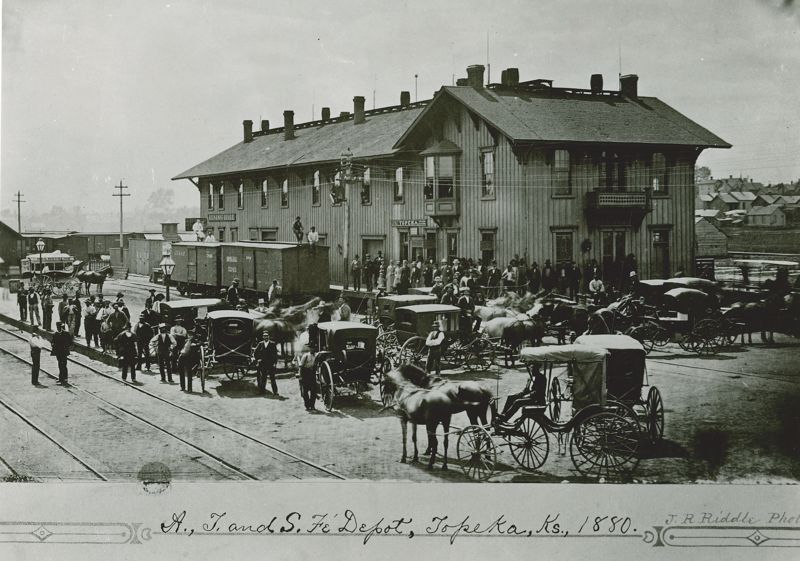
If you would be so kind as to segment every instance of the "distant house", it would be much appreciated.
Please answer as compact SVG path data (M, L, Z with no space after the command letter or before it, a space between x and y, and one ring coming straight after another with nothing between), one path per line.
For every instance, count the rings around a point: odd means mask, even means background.
M704 218L711 221L719 218L721 214L719 210L715 209L695 209L695 218Z
M765 206L777 203L780 197L779 195L769 194L764 193L756 196L755 200L753 201L752 206Z
M800 195L781 195L776 202L776 204L792 205L796 205L800 204Z
M699 204L696 204L696 208L703 209L708 209L713 208L712 205L714 201L717 197L717 193L709 193L707 194L700 194L698 198Z
M753 226L765 226L780 227L786 225L786 217L780 205L774 204L761 207L752 207L747 214L747 224Z
M19 262L21 257L20 253L23 251L22 236L14 229L0 221L0 273L7 273L10 267L15 266L19 266Z
M729 194L735 198L739 203L739 208L744 210L748 210L752 207L753 202L756 198L756 194L752 192L748 191L731 191Z
M695 216L695 255L698 257L723 257L727 256L728 250L728 239L726 235L706 218Z
M740 209L740 201L728 192L720 192L713 200L709 202L707 208L712 208L724 212Z

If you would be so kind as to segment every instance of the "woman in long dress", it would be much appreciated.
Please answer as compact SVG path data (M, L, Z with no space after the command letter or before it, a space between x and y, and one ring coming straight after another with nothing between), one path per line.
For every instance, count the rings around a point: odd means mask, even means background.
M394 292L395 268L393 260L390 260L385 272L386 282L386 289L388 293Z

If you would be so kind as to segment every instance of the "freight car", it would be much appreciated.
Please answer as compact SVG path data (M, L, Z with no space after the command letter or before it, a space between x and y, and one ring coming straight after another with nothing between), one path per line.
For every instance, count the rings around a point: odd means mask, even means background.
M172 257L176 264L171 279L181 293L197 293L217 296L220 289L228 286L238 277L240 290L248 297L266 296L273 279L278 280L284 297L293 299L324 294L330 290L329 262L329 248L325 246L312 247L290 243L269 242L208 243L193 242L184 242L172 244Z

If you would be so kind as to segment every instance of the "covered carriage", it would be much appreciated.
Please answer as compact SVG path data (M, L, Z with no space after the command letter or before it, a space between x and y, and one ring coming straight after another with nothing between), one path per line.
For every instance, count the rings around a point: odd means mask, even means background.
M56 296L66 295L72 297L81 295L81 283L75 276L80 264L71 255L57 251L38 254L31 254L22 259L20 263L20 269L22 277L30 280L30 286L37 290L49 289Z

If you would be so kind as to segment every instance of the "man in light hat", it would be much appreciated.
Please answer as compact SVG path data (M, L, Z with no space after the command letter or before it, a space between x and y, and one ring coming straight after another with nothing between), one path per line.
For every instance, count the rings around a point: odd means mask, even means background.
M314 372L314 367L315 355L310 345L304 345L301 354L298 359L298 374L301 397L303 398L306 411L312 411L315 409L316 393L316 382Z
M175 341L175 346L171 352L171 357L172 371L174 372L178 370L178 358L180 351L183 347L188 337L188 333L186 329L183 325L184 321L182 317L178 316L175 320L175 323L170 330L170 334Z
M444 285L444 292L441 299L440 303L446 305L456 305L456 297L454 293L454 285L450 284Z
M269 332L265 329L262 333L262 340L256 346L252 352L257 364L257 385L259 394L266 394L266 378L269 377L273 395L279 395L275 376L278 353L276 344L271 340Z
M266 305L265 300L264 298L259 298L258 300L258 304L254 311L261 313L267 313L268 309Z
M231 285L228 289L226 295L227 302L232 306L236 306L239 302L240 297L239 292L239 278L234 278Z
M41 350L46 344L46 342L40 335L38 326L31 326L31 336L29 340L32 367L31 372L31 383L35 386L40 386L38 379L40 367L40 362Z
M337 302L339 306L338 310L339 314L339 319L342 321L351 321L351 309L342 295L341 294Z
M426 372L431 373L435 371L438 376L441 370L441 359L443 347L445 340L445 334L439 320L434 320L432 324L432 330L428 335L425 343L428 350L428 355L426 363Z

